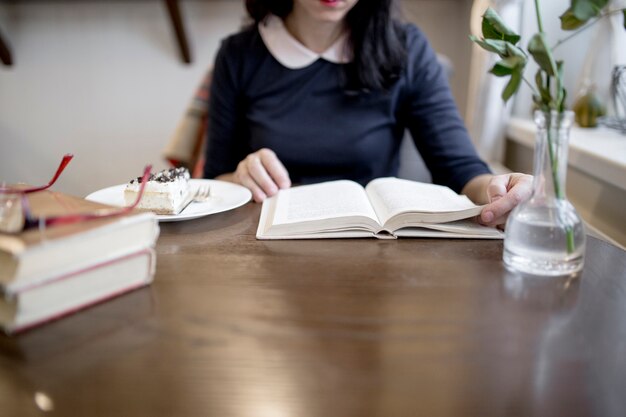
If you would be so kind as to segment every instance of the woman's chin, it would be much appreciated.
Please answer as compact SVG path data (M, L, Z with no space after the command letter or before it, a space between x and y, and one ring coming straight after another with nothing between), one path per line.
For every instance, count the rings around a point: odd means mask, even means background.
M308 3L308 7L305 7L309 10L309 14L316 20L327 22L332 22L336 23L342 21L345 17L349 10L353 7L356 2L349 0L314 0L314 3Z
M340 10L324 10L314 14L314 19L321 22L332 23L337 23L342 22L345 17L348 11Z

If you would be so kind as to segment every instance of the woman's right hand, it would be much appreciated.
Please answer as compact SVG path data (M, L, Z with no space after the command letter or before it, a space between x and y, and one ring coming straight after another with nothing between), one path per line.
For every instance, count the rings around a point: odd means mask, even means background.
M290 188L291 182L287 170L272 150L264 148L250 154L238 164L236 171L232 174L228 174L218 177L220 179L230 180L246 187L252 192L254 201L261 202L268 197L275 195L279 189Z

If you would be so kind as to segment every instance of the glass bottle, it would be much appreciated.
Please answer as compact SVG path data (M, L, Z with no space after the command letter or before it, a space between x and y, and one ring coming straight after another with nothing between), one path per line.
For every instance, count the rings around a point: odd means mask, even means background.
M535 147L533 191L530 198L516 207L510 215L506 223L503 258L506 267L513 271L542 276L559 276L573 274L582 270L584 261L585 235L583 223L575 209L565 196L565 189L569 136L574 116L572 111L544 113L536 110L534 117L537 128L537 135Z

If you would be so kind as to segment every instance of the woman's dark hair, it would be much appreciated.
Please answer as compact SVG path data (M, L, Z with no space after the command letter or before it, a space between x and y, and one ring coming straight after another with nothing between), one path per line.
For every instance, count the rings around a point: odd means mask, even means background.
M353 61L345 66L346 91L357 91L388 90L399 77L405 65L406 59L405 34L401 24L392 17L392 8L395 4L395 0L359 0L346 16L346 23L350 32L349 39L353 54ZM246 7L249 14L256 23L260 23L269 13L284 18L291 12L293 5L293 0L246 0Z

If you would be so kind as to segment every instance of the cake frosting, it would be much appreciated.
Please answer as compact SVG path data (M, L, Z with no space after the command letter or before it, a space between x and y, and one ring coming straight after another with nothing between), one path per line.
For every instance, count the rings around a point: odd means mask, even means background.
M150 175L145 187L143 196L137 207L150 210L158 214L178 214L185 206L188 202L190 195L189 181L190 177L189 171L185 168L174 168L164 170ZM126 186L124 192L124 196L126 205L131 205L136 200L141 184L141 176L130 181Z

